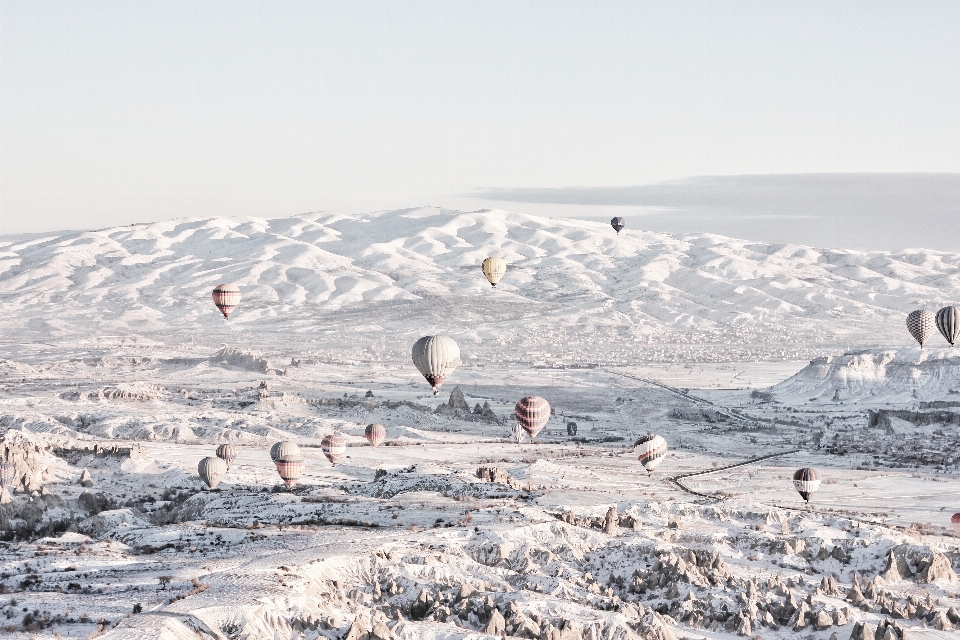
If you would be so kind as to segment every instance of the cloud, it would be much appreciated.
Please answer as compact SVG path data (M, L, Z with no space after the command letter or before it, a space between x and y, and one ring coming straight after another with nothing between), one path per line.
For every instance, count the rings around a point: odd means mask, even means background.
M498 188L481 190L473 195L483 200L557 206L564 210L591 207L629 208L634 218L632 226L677 233L699 231L767 241L867 249L896 249L914 246L960 252L960 173L841 173L720 176L705 176L649 185L595 187L531 188ZM601 212L594 211L591 217L599 217Z

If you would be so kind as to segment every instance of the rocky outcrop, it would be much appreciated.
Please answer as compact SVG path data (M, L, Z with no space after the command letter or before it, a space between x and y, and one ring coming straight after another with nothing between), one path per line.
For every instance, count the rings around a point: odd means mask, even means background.
M943 554L928 547L909 545L900 545L890 550L887 560L887 567L881 575L888 582L904 579L908 579L923 583L929 583L941 581L957 582L958 578L952 567L950 560Z
M643 638L651 640L676 640L676 637L667 621L660 613L650 611L640 619L639 629Z
M471 410L459 385L451 393L447 402L438 406L434 412L435 414L453 417L469 421L482 421L499 423L500 419L490 407L489 402L485 401L482 407L478 402L471 411Z
M630 586L631 591L642 594L649 590L666 586L671 582L687 583L699 586L722 586L732 575L731 570L719 554L706 550L695 550L689 549L679 555L673 552L657 552L657 559L649 569L637 569L633 574Z
M485 631L486 634L499 637L505 635L506 622L503 616L498 610L494 609L486 626Z
M479 467L476 472L476 476L483 481L504 484L518 491L527 491L535 489L530 484L521 482L509 475L507 471L500 467Z
M41 489L42 470L40 460L40 454L47 448L29 440L21 433L17 431L7 431L0 442L0 460L14 465L14 479L10 486L14 492L26 491L31 492Z
M267 359L243 352L237 349L228 347L224 347L208 360L210 364L226 367L237 368L258 373L271 374L275 374L276 371L270 367Z
M611 506L608 510L605 518L604 527L604 532L609 535L616 535L618 532L618 523L617 510L616 506Z
M447 405L453 409L466 412L470 411L470 407L466 401L463 393L459 386L457 386L452 391L448 400Z

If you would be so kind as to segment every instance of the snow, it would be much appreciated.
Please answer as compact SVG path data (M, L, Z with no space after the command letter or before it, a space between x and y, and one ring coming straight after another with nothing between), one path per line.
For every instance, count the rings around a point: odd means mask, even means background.
M20 491L0 512L0 628L7 637L202 638L344 638L352 629L384 629L395 638L494 638L495 608L511 634L549 639L658 637L666 627L677 637L848 638L856 622L898 621L915 638L957 637L957 632L932 627L960 624L960 587L946 572L929 582L918 565L897 581L875 581L898 548L960 571L960 550L949 523L960 478L960 356L934 338L921 352L904 329L906 312L956 301L960 255L922 250L868 253L760 243L703 234L676 236L627 229L618 236L606 225L493 211L459 212L425 208L351 216L321 213L278 219L189 219L95 231L0 239L0 292L5 302L0 360L0 425L9 443L37 446L44 495ZM457 339L464 361L435 398L409 358L414 340L435 332ZM528 394L545 397L556 412L534 444L510 440L514 403ZM296 440L307 466L294 490L283 488L267 452L279 440ZM209 492L196 475L197 463L224 442L235 444L239 456L218 488ZM650 431L664 436L671 449L654 474L646 475L631 451L635 438ZM214 284L238 283L244 299L226 322L209 299ZM817 467L825 480L809 506L791 488L794 469ZM323 436L337 432L349 443L343 463L331 466L319 448ZM480 274L481 259L496 254L510 265L495 291ZM362 429L373 421L386 425L387 439L378 449L367 446ZM471 410L436 412L458 385ZM860 607L847 596L854 584L873 595ZM478 470L492 466L501 482L483 480ZM833 622L820 630L809 623L821 613ZM612 508L616 530L603 531ZM86 468L93 486L77 484ZM495 418L474 412L486 403Z

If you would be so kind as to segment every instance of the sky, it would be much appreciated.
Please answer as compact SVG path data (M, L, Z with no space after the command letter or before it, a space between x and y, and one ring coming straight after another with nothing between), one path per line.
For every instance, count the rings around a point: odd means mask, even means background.
M697 190L723 177L728 200L756 190L755 176L781 176L765 183L766 201L782 205L797 194L796 174L869 174L879 185L887 174L960 174L960 2L567 2L243 1L44 2L0 0L0 234L98 227L187 216L250 215L269 217L324 210L350 213L430 205L472 210L492 206L546 215L607 216L617 210L631 215L631 226L718 232L735 227L748 237L791 240L790 225L756 223L753 237L749 217L802 215L762 203L745 212L716 206L637 201L616 205L583 194L624 193L643 185ZM818 183L843 205L801 214L839 222L819 242L854 246L876 203L856 177ZM945 196L930 197L930 183L895 175L894 183L916 190L903 197L904 207L875 214L912 216L931 225L942 218ZM892 230L858 246L893 249L908 240ZM579 189L577 203L560 199Z

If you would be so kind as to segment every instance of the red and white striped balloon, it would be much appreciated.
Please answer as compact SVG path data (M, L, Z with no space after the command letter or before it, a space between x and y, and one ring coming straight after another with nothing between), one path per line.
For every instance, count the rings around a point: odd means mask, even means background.
M520 399L515 408L515 416L521 427L532 439L546 426L551 414L551 409L549 404L545 399L535 396L531 396Z
M227 320L229 318L229 314L240 304L241 294L239 289L236 285L229 283L223 283L216 286L212 293L212 297L215 304Z
M290 489L295 485L302 475L304 470L305 464L304 460L300 457L284 457L276 461L276 468L281 478Z

